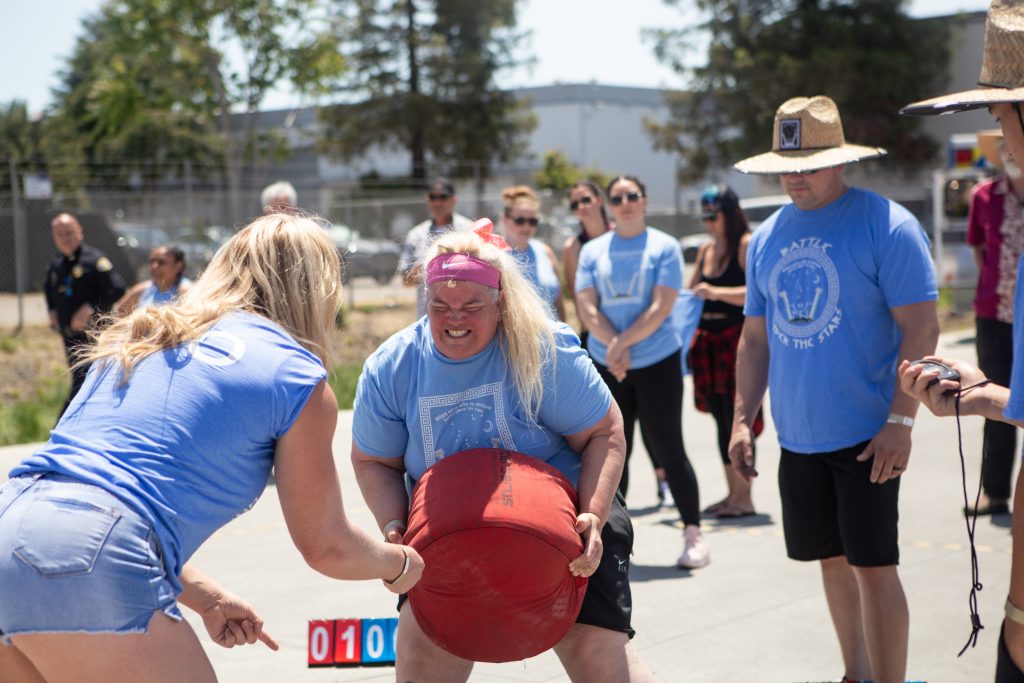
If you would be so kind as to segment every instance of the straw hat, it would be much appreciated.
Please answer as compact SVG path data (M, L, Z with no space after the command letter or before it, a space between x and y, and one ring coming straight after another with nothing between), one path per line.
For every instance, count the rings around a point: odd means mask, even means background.
M978 145L982 155L986 160L990 167L996 169L1003 169L1003 162L1000 153L1000 144L1003 139L1003 134L1001 129L988 129L977 132Z
M734 165L741 172L755 174L779 174L811 171L834 167L869 158L884 156L887 152L882 148L857 145L846 143L838 109L833 100L825 96L799 97L788 100L777 109L774 122L772 151L744 159Z
M901 115L931 115L972 110L998 103L1024 102L1024 0L993 0L987 16L982 67L978 82L979 88L913 103L900 110Z

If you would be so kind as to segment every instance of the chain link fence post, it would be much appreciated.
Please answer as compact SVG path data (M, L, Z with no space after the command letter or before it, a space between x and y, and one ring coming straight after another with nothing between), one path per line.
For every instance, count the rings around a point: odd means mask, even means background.
M19 333L24 327L24 298L27 287L27 245L26 222L24 207L21 198L19 178L16 158L12 155L9 159L9 168L14 230L15 270L15 282L18 316L15 332Z

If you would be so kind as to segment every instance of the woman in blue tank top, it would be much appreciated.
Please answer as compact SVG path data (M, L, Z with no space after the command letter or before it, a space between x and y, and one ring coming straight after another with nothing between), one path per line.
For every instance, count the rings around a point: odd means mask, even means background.
M274 468L278 496L293 542L311 567L334 579L383 579L390 591L405 594L419 579L424 563L412 548L376 540L346 519L332 449L338 406L326 379L330 333L341 301L340 264L335 245L317 221L284 213L257 218L221 248L202 277L177 305L141 307L102 330L84 361L91 364L85 384L43 446L15 467L0 491L0 636L0 678L14 670L29 680L216 680L209 660L177 603L199 612L211 637L226 647L261 640L276 649L253 608L192 568L189 558L213 532L254 505Z
M538 291L557 320L563 321L565 317L557 260L551 247L535 238L540 220L539 215L540 201L534 191L526 186L516 186L504 189L502 196L503 205L502 232L511 249L511 254L520 265L522 273Z
M184 275L186 265L184 252L176 246L164 245L153 248L149 257L151 280L135 284L115 306L115 311L122 315L127 315L140 306L159 305L173 302L185 294L192 285L192 281Z

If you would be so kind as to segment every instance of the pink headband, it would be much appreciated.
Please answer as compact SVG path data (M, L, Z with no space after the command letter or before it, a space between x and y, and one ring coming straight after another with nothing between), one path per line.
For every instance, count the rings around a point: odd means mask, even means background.
M426 282L428 286L436 282L449 280L474 282L496 289L500 289L500 272L487 262L468 254L462 253L445 253L437 256L428 263L427 270L427 277Z

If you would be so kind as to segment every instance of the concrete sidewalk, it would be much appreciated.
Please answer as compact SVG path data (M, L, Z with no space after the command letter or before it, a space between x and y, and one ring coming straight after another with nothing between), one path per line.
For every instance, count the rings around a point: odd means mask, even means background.
M792 562L785 557L776 477L779 449L770 423L759 441L760 479L753 490L760 515L730 523L705 523L713 560L709 567L689 573L673 566L683 544L675 512L655 509L655 480L640 443L632 460L629 501L636 530L635 556L631 569L637 648L664 682L814 681L835 680L842 674L842 664L825 603L817 565ZM968 598L971 581L955 421L921 413L914 431L914 452L901 495L901 573L911 607L911 631L908 679L936 682L991 681L994 673L996 644L1009 575L1011 541L1008 517L978 520L977 538L982 590L978 596L983 625L978 646L957 657L970 631ZM255 604L265 617L267 630L279 639L283 648L275 654L261 645L228 651L207 643L200 621L192 619L222 681L313 682L394 680L393 669L306 669L307 619L394 616L394 597L376 582L336 582L308 569L291 544L272 486L254 508L217 533L193 558L197 565ZM684 437L701 485L702 505L723 496L725 485L711 418L695 411L688 393L684 411ZM523 662L477 665L471 681L567 681L556 657L550 652ZM351 414L342 412L334 443L348 513L367 530L375 527L356 487L349 462ZM969 417L963 421L969 493L977 487L982 420ZM939 354L974 359L972 334L944 334ZM33 447L0 448L0 472L4 473Z

